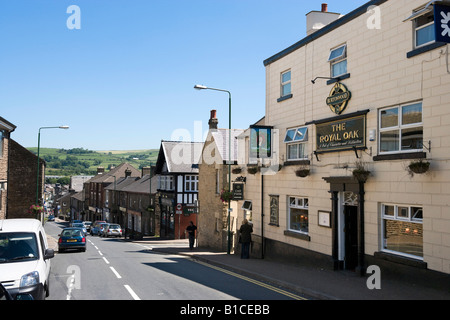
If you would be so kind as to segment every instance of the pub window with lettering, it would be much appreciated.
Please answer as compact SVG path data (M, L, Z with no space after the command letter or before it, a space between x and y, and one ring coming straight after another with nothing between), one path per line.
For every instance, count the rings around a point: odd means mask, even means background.
M300 127L298 128L288 129L284 140L287 150L287 160L290 161L300 160L304 160L308 158L307 144L308 140L308 127Z
M379 142L380 154L384 154L406 152L418 152L423 151L423 128L422 103L411 104L403 105L381 109L379 112Z

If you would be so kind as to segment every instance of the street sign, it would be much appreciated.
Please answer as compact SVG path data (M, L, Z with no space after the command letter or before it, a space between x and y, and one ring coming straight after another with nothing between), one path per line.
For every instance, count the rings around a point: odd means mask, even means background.
M176 212L174 213L179 214L183 214L183 208L182 203L181 205L180 203L176 205Z
M444 5L434 5L435 32L436 42L450 43L450 6Z

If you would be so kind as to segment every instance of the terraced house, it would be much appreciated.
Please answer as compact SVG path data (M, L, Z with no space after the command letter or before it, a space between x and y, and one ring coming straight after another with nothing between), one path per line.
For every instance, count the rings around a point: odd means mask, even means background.
M308 260L319 266L364 272L367 266L373 264L404 270L429 270L450 274L450 83L449 44L436 41L434 28L445 16L440 8L423 0L373 0L344 16L328 12L326 6L307 15L307 37L263 61L266 71L266 97L265 126L271 128L279 148L270 154L283 166L276 174L266 175L259 173L246 175L245 200L251 203L255 245L254 254L280 258Z

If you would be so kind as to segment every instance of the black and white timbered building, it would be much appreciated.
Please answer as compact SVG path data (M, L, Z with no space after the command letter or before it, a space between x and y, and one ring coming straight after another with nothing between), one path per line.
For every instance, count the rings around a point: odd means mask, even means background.
M191 220L196 224L196 213L195 206L198 196L199 171L198 167L202 153L203 143L197 142L188 142L162 141L161 144L155 172L158 176L158 191L161 216L161 228L160 233L162 237L166 237L174 239L182 239L186 237L185 230Z

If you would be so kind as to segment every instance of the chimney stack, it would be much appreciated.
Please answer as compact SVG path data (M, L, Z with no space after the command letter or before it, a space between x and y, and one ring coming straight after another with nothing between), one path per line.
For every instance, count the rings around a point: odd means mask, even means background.
M210 115L210 119L208 123L209 125L209 129L218 129L218 125L217 112L216 110L211 110Z
M312 11L306 14L307 20L307 34L308 36L328 25L338 19L342 17L342 15L338 13L328 12L328 4L322 3L321 11Z
M125 177L130 177L132 172L131 170L127 168L125 171Z
M142 170L142 177L146 175L151 175L152 171L151 169L153 168L150 167L143 167Z

